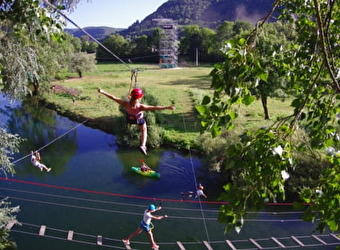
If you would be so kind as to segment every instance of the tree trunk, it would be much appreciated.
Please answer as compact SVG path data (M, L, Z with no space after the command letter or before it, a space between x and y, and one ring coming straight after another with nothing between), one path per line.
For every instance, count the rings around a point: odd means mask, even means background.
M264 112L265 118L265 120L269 120L270 119L267 103L267 96L265 95L261 95L261 100Z
M82 78L82 72L83 71L79 70L78 71L79 78Z

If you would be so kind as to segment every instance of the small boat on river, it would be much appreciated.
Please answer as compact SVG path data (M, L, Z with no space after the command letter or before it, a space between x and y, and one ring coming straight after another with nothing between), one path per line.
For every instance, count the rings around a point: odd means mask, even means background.
M160 178L160 173L157 172L151 169L148 169L144 171L141 170L141 167L137 166L133 166L135 167L132 167L132 171L133 171L139 174L147 177L156 178Z

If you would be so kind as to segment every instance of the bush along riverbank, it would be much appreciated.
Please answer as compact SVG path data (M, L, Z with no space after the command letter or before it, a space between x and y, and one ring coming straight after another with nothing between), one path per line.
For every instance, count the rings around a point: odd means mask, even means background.
M137 147L140 141L140 129L136 126L130 126L126 123L124 110L121 110L121 115L115 116L90 117L83 114L80 114L74 110L66 109L65 107L49 101L43 98L40 103L47 108L55 111L60 115L68 118L73 121L80 123L85 122L84 125L116 136L118 145ZM167 129L161 121L164 120L159 112L147 112L146 117L148 128L148 135L147 146L150 148L169 147L184 151L190 150L197 155L203 155L197 143L197 137L200 133L190 133L187 135L180 131L175 131L172 129Z

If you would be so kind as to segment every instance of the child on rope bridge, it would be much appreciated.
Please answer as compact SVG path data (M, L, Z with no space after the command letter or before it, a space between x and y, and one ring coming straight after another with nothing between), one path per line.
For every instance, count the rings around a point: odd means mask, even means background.
M143 215L143 219L140 224L140 225L137 230L130 234L127 238L123 239L124 244L126 245L130 245L130 240L137 235L144 231L148 234L150 241L152 250L153 249L158 249L159 247L155 242L152 231L152 227L151 220L153 219L160 220L168 217L167 215L161 216L155 216L151 214L161 209L161 207L156 207L155 205L151 204L150 204L146 210L145 210Z

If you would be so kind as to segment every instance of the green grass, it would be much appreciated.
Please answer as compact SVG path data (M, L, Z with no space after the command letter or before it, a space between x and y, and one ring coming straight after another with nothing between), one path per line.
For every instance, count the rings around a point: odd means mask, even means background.
M159 105L174 105L177 109L174 111L166 110L162 111L158 111L160 115L165 122L161 125L166 129L165 135L168 140L182 145L195 144L196 137L199 135L200 126L194 108L200 101L203 96L213 92L210 88L211 80L209 74L213 67L211 66L191 67L172 69L159 69L157 65L135 64L97 64L97 72L93 73L85 73L83 78L79 79L75 74L65 73L64 77L70 77L69 80L55 82L52 84L60 84L70 88L80 89L82 92L81 96L73 103L71 97L56 95L51 93L45 96L47 102L54 103L59 107L59 111L71 114L76 117L97 119L103 122L112 122L113 118L121 115L118 104L102 95L97 92L97 88L101 88L110 93L118 97L126 98L131 84L131 73L130 69L138 69L137 83L133 78L132 85L145 90L145 95L150 95L158 100ZM236 107L239 114L239 119L237 120L236 133L240 133L247 128L266 126L273 122L264 120L263 110L260 101L256 101L251 105L246 107L242 106ZM288 101L283 102L275 99L269 99L268 104L271 120L290 114L292 110L289 106L290 102Z

